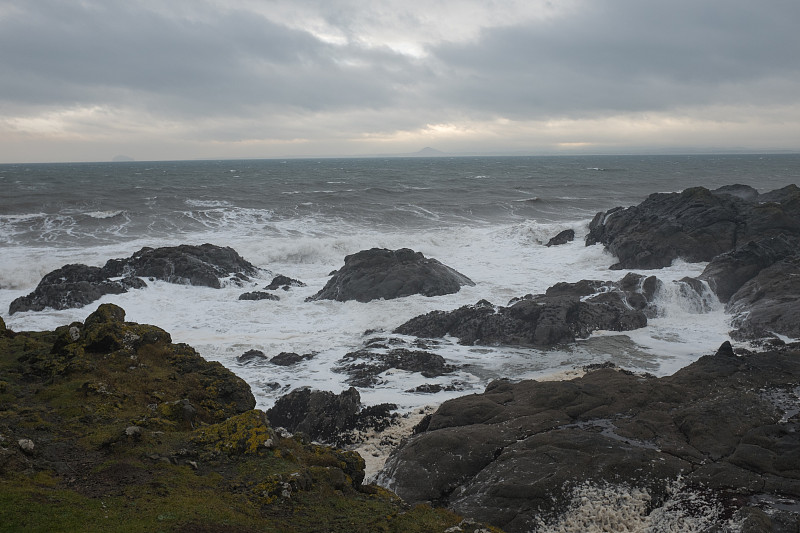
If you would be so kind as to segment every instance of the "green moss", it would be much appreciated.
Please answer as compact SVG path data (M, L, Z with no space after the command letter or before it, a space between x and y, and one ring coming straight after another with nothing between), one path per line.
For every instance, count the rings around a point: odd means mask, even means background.
M274 435L263 412L252 409L255 402L246 384L218 363L205 362L192 347L172 343L167 333L153 326L124 322L124 310L104 304L83 323L74 323L51 332L11 332L0 329L0 424L5 442L29 437L35 444L35 453L27 455L15 446L7 446L0 472L0 529L11 531L97 531L110 532L223 530L233 532L268 531L284 532L333 531L440 532L459 523L460 517L428 507L407 507L391 492L375 487L363 488L364 462L357 454Z

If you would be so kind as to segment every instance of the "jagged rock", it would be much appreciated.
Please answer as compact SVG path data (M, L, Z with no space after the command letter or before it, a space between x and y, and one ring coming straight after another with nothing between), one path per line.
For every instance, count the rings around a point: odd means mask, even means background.
M283 275L279 275L274 277L270 284L263 289L268 290L274 290L281 289L287 291L293 287L305 287L306 284L298 280L290 278Z
M800 271L800 254L777 262L770 266L759 271L757 275L748 281L732 295L726 306L726 312L733 315L732 326L738 329L731 333L737 339L755 339L772 336L776 334L796 338L800 338Z
M270 363L280 366L290 366L306 360L312 359L314 356L314 354L305 354L301 355L296 353L290 352L282 352L275 356L270 359Z
M575 237L575 231L572 229L568 229L559 233L548 241L546 244L547 247L558 245L562 245L573 241Z
M52 308L57 310L82 307L108 294L119 294L124 293L131 289L138 289L146 286L145 282L138 278L129 275L118 280L109 280L101 268L77 264L69 264L45 275L32 293L18 298L11 302L9 309L9 314L26 311L40 311L46 308Z
M394 416L389 412L397 407L392 404L381 404L361 409L360 395L356 389L352 387L337 395L328 391L318 391L307 388L296 389L278 399L273 407L266 412L273 427L282 427L292 432L302 432L312 439L338 445L344 445L352 442L354 430L376 425L385 428Z
M738 196L722 191L713 192L701 187L687 189L680 193L655 193L638 205L624 209L620 207L597 214L590 224L586 245L601 243L620 260L611 269L658 268L668 266L676 259L680 258L690 262L709 261L716 256L751 240L784 234L800 235L800 189L794 185L762 195L753 200L744 200L752 195L737 188Z
M647 511L669 504L671 486L680 478L687 487L702 487L697 497L705 495L722 502L731 514L739 508L748 511L748 496L773 495L794 506L800 499L800 417L796 416L797 385L800 374L800 344L781 352L735 355L727 343L714 355L706 356L669 377L648 378L604 368L567 382L495 381L484 392L447 401L393 453L377 480L409 502L433 501L513 533L531 531L539 518L556 516L567 511L581 486L620 487L627 495L638 489L647 495ZM780 398L795 398L782 404Z
M174 247L153 248L145 247L126 259L110 259L102 268L78 264L67 265L45 275L37 287L31 294L15 299L10 305L9 314L24 311L40 311L46 308L63 309L82 307L108 294L120 294L132 289L144 288L147 284L138 277L145 277L174 283L206 286L217 288L222 286L220 279L230 278L239 283L256 274L258 269L238 255L232 248L204 244L200 246L181 245Z
M448 335L458 337L461 344L504 345L526 345L547 346L574 341L578 338L587 338L595 329L625 331L644 327L647 323L646 310L651 303L658 281L634 274L630 274L617 283L585 280L575 283L559 283L548 289L544 295L530 295L511 302L508 307L496 307L485 301L448 312L436 311L413 318L396 329L395 333L425 337L442 337Z
M229 247L222 247L210 244L204 244L199 246L189 245L156 248L144 247L129 258L109 260L103 268L104 273L108 278L129 273L133 275L161 280L173 283L221 288L221 279L232 277L243 281L258 273L258 269L240 256L236 251Z
M348 374L347 384L359 387L371 387L377 384L379 374L390 369L395 369L421 373L425 377L429 378L441 376L455 371L457 367L447 364L444 358L440 355L420 350L410 350L403 348L396 348L384 353L376 352L366 348L364 349L346 354L337 364L336 371Z
M346 256L344 266L334 273L323 289L308 299L308 301L326 299L340 301L356 300L362 303L377 299L392 299L417 294L428 296L436 296L458 292L463 285L475 285L470 279L436 260L427 258L421 253L406 249L392 250L374 248Z
M237 362L241 364L246 364L255 361L262 361L267 359L267 357L263 352L259 350L252 349L245 352L237 357Z
M280 299L278 296L268 293L261 291L254 291L241 294L238 299L245 301L258 301L262 300L279 301Z
M800 254L800 236L777 235L778 236L750 241L736 249L714 257L698 278L706 281L722 303L727 303L733 295L748 281L753 278L763 269L783 259Z

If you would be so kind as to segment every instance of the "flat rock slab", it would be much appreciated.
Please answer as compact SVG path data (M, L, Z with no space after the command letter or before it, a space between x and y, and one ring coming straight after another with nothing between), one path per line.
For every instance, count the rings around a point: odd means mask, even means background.
M334 273L323 289L307 300L326 300L367 302L378 299L391 299L418 294L426 296L438 296L458 292L463 285L473 286L474 282L462 274L432 258L426 258L423 254L406 248L397 250L374 248L346 256L344 266Z
M666 504L676 480L714 499L730 515L778 521L778 510L770 516L751 506L749 497L780 497L788 506L800 503L800 387L800 344L777 351L736 356L727 342L714 355L706 356L668 378L643 377L605 367L568 382L492 382L484 392L444 402L389 459L378 481L409 502L434 501L512 532L531 531L541 519L565 513L574 503L575 490L585 486L616 486L647 495L650 510ZM796 526L797 515L788 515Z

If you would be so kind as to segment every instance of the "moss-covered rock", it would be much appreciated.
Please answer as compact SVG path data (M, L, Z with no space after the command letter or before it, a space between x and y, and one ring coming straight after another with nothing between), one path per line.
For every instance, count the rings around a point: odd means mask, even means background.
M167 531L286 532L329 531L440 532L462 523L460 518L447 511L423 506L410 508L387 490L362 486L365 462L355 453L307 443L301 438L279 436L271 429L264 413L253 409L255 401L247 385L220 364L206 361L190 346L172 343L168 333L154 326L126 322L122 308L104 304L85 320L47 332L15 332L0 328L0 530L15 531Z

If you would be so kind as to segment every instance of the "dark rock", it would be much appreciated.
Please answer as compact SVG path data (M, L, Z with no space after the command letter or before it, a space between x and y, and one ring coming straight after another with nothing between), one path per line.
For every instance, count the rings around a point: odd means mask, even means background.
M20 297L11 302L9 309L9 314L26 311L40 311L46 308L52 308L57 310L82 307L108 294L119 294L124 293L131 289L138 289L146 286L145 282L138 278L130 276L117 280L110 280L105 277L101 268L77 264L70 264L51 272L44 276L34 291L26 296Z
M255 361L263 361L267 359L266 355L260 350L251 349L245 352L236 358L239 364L246 364Z
M357 390L353 387L337 395L328 391L317 391L306 388L296 389L278 399L273 407L266 412L273 427L282 427L292 432L299 432L307 435L312 439L341 446L353 442L352 431L375 427L384 430L395 416L389 412L398 407L392 404L382 404L361 409L360 396Z
M714 257L698 278L706 281L722 303L727 303L733 295L738 290L748 281L753 278L763 269L783 259L798 255L800 251L800 236L788 236L784 234L748 242L736 249Z
M271 358L270 361L273 364L281 366L290 366L298 363L313 358L314 354L307 354L301 355L296 353L288 352L282 352L277 355Z
M413 318L396 329L395 333L425 337L441 337L449 335L459 338L460 343L468 345L524 345L547 346L574 341L578 338L586 338L595 330L627 331L645 326L655 290L656 282L635 274L631 274L618 283L590 280L583 280L576 283L559 283L548 289L544 295L529 296L512 302L508 307L495 307L484 300L472 306L465 306L450 312L436 311ZM644 285L648 285L649 301L645 295Z
M120 294L132 289L144 288L147 284L137 276L184 284L208 286L218 288L222 286L220 278L231 278L237 283L248 280L248 276L256 274L258 269L242 258L231 248L206 244L199 246L184 245L154 249L146 247L126 259L111 259L102 268L76 264L67 265L45 275L32 293L14 300L9 306L9 314L24 311L40 311L46 308L63 309L82 307L108 294Z
M247 292L240 295L238 300L256 301L264 300L277 301L281 299L277 296L266 292L260 291L255 291L251 292Z
M800 189L792 186L759 196L757 200L747 201L751 194L744 194L741 188L735 189L736 195L723 191L713 192L701 187L687 189L680 193L659 193L651 195L639 205L627 208L617 208L599 214L591 221L586 241L587 245L601 243L620 260L610 268L661 268L670 265L673 260L680 258L690 262L709 261L716 256L734 249L742 243L779 234L800 235Z
M248 277L258 273L258 269L240 256L236 251L229 247L222 247L210 244L204 244L199 246L189 245L156 248L144 247L129 258L109 260L103 268L104 274L108 277L118 276L128 273L138 276L161 280L173 283L221 288L221 279L233 277L237 280L247 281Z
M377 299L392 299L415 294L421 294L425 296L436 296L458 292L463 285L475 285L470 279L434 259L425 258L423 254L407 249L393 250L373 248L345 257L345 265L339 269L320 291L307 300L326 299L340 301L356 300L362 302L366 302Z
M723 186L711 191L714 195L722 195L724 194L732 196L748 201L755 201L759 196L758 191L749 185L737 184Z
M780 261L762 270L732 295L726 306L726 312L733 315L732 326L739 329L731 334L738 339L752 339L773 336L777 334L800 339L800 322L797 318L800 314L800 256L794 256Z
M568 229L559 233L548 241L546 245L548 247L556 245L562 245L573 241L575 237L575 231L572 229Z
M279 289L288 290L293 287L305 287L306 284L298 280L293 279L283 275L279 275L274 277L270 284L263 289L268 290L275 290Z
M636 488L648 494L648 513L657 507L674 505L672 488L679 477L687 488L702 487L696 496L706 495L724 501L731 513L748 505L749 496L782 496L797 503L799 497L800 417L789 418L774 398L781 391L795 391L800 377L800 345L783 351L734 356L727 343L715 355L704 357L670 377L649 379L603 367L571 382L493 381L484 392L447 401L415 433L392 454L378 480L408 502L434 501L513 533L534 530L537 519L566 513L581 486L620 487L629 495Z
M457 368L447 364L442 356L432 353L419 350L410 350L403 348L396 348L384 353L376 352L366 349L348 353L338 362L336 371L345 373L349 375L348 384L359 387L372 387L378 383L378 375L390 369L395 369L421 373L426 378L436 377L451 373Z

